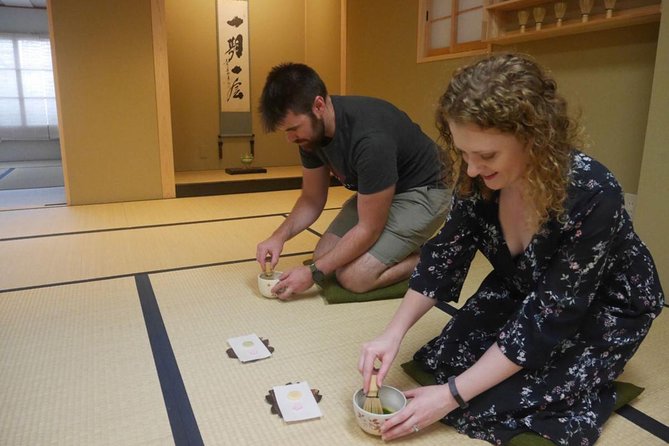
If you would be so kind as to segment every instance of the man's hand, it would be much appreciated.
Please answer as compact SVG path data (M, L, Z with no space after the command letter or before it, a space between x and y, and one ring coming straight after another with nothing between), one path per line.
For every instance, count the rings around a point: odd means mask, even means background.
M310 269L305 266L300 266L282 273L280 280L271 291L281 300L290 300L293 295L304 291L311 287L314 283L312 277Z
M276 236L273 236L257 244L256 259L262 270L264 270L265 264L267 257L271 257L271 268L274 269L279 260L280 255L284 246L284 242Z

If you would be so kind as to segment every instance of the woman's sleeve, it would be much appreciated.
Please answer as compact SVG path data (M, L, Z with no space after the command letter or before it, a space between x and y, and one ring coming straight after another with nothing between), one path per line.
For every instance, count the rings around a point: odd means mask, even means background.
M622 219L623 206L620 194L613 191L601 191L590 198L589 202L564 225L560 245L539 279L536 286L525 298L519 310L499 333L497 343L504 354L513 362L527 368L537 368L544 364L553 350L564 340L572 336L581 325L599 289L613 238Z
M472 260L478 247L478 238L475 234L474 213L474 206L472 200L466 200L458 199L454 193L451 210L441 231L421 248L420 260L411 277L409 285L411 289L420 293L427 297L444 301L457 301Z

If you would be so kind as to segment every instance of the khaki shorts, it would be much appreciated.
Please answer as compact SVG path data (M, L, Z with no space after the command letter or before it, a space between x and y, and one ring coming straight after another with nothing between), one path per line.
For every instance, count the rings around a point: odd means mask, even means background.
M449 208L451 196L451 190L424 186L408 190L394 196L388 218L383 233L368 252L384 264L389 266L400 262L417 250L442 227ZM358 223L357 194L345 202L341 210L326 231L341 238Z

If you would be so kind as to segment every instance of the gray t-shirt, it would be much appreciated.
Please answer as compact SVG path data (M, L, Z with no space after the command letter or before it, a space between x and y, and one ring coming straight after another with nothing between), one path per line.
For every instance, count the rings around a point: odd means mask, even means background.
M400 193L416 187L441 184L442 174L438 147L405 113L386 101L374 98L354 96L330 96L335 112L335 136L324 146L312 152L300 148L301 161L304 168L316 168L326 165L346 188L364 194L373 194L396 184L396 193Z

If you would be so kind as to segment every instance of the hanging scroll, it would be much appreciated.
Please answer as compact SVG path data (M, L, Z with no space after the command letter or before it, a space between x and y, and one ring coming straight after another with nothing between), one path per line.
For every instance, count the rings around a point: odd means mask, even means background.
M217 0L218 28L219 70L220 94L220 112L250 112L250 74L248 26L248 2L239 0Z
M254 159L254 137L252 127L252 115L250 105L250 65L248 11L248 2L243 0L217 0L218 57L220 107L219 120L218 153L219 159L223 159L223 147L225 138L248 138L250 150L242 155L241 159L244 164L245 169L231 168L225 171L231 173L252 173L253 169L248 166ZM256 168L258 172L266 172L266 169Z

